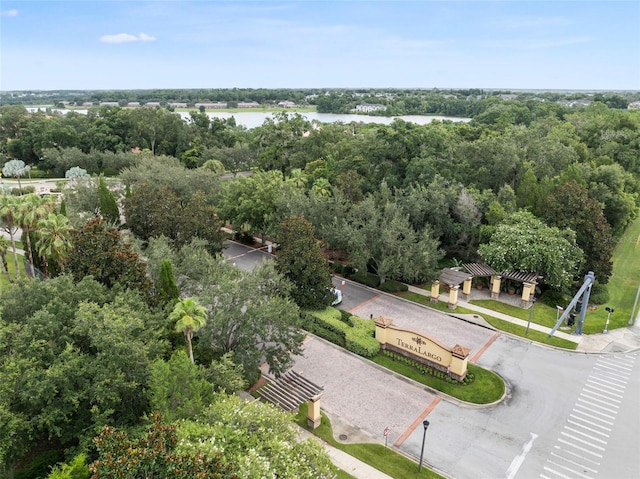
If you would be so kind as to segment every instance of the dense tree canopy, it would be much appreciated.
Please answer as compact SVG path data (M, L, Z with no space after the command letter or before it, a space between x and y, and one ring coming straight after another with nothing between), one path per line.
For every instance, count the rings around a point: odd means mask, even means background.
M573 279L580 270L584 259L582 250L576 245L575 234L571 229L560 229L548 226L530 213L525 211L519 211L506 218L496 229L489 242L480 245L479 252L484 261L497 271L519 271L536 273L542 276L543 282L553 288L562 289L571 285Z

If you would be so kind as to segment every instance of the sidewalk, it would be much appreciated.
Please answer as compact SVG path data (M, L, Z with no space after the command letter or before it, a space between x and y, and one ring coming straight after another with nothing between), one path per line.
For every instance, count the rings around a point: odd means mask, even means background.
M633 352L640 350L640 327L636 320L636 325L610 330L607 334L602 333L586 335L577 335L556 331L554 336L578 343L576 352L593 353ZM527 326L527 321L478 306L466 301L458 300L460 306L478 313L490 316L525 327ZM552 329L532 322L530 325L530 329L548 334ZM409 285L409 291L429 297L431 292ZM464 318L471 322L475 322L482 325L486 324L480 316L479 318ZM438 299L444 302L448 301L448 295L442 294Z

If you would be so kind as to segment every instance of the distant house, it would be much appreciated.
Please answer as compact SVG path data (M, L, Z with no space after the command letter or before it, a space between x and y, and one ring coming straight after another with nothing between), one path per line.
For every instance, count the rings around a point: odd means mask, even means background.
M631 103L630 103L627 108L630 110L636 109L640 109L640 101L636 101Z
M579 100L574 100L569 102L569 107L589 106L591 104L591 100L581 99Z
M199 109L202 105L205 109L220 109L227 108L227 103L223 102L218 102L214 103L195 103L194 107Z
M181 102L169 102L168 105L173 107L176 108L187 108L187 103Z
M145 106L150 107L158 107L160 106L160 102L147 102L145 105Z
M381 104L360 104L355 106L355 111L361 113L367 113L377 111L381 111L386 110L386 106Z
M260 104L254 101L252 102L238 102L238 108L259 108L260 106Z
M517 94L499 94L501 95L497 95L502 99L507 101L510 100L516 100L518 96Z
M296 105L294 102L290 101L282 101L278 103L278 106L284 108L292 108L296 106Z
M115 106L119 106L119 103L117 102L100 102L100 106L109 106L113 107Z
M140 102L128 102L127 106L130 107L139 107L141 106Z

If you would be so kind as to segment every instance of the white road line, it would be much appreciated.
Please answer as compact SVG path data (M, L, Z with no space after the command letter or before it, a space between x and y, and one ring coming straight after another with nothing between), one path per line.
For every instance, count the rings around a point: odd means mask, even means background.
M554 462L550 460L548 460L548 462L561 469L563 469L579 476L585 479L592 479L592 476L587 475L580 473L580 472L570 468Z
M587 422L592 425L605 429L611 432L611 429L594 423L589 422L586 420L578 416L571 414L570 413L570 417ZM574 411L578 413L591 418L605 423L611 425L613 425L613 423L596 418L580 411L575 411L575 408Z
M587 379L587 383L595 384L597 387L605 389L609 389L618 393L623 393L626 388L625 386L612 386L611 383L607 384L602 384L607 381L597 381L593 379Z
M628 371L632 371L632 368L624 366L622 366L619 364L614 362L610 362L606 360L601 359L595 364L604 365L609 365L613 366L619 370L622 369Z
M610 396L616 396L620 398L624 397L622 396L617 394L609 393L605 392L607 391L600 391L596 389L594 390L593 386L586 385L583 387L583 391L589 392L590 394L594 394L605 399L619 403L623 402L622 401L617 399L614 399ZM606 393L608 394L603 394Z
M595 401L617 409L620 407L618 406L610 403L604 400L591 396L587 395L586 393L590 392L589 391L585 392L583 391L580 395L580 396L585 397L593 401ZM610 411L613 412L615 411Z
M562 478L563 479L574 479L564 474L554 470L546 466L544 466L544 470L545 470L554 474Z
M620 374L610 371L617 371L617 369L615 368L610 367L601 365L596 365L595 364L594 369L599 370L606 374L611 376L614 377L626 380L628 380L629 376L629 375Z
M567 422L575 426L580 427L593 433L596 434L609 438L610 436L607 434L588 427L581 424L576 421L572 421L571 419L568 419Z
M574 444L565 440L559 437L558 441L581 451L585 453L590 454L599 458L602 459L602 455L591 451Z
M504 479L513 479L521 466L526 456L532 447L535 440L537 439L538 435L530 432L530 438L528 442L524 445L520 454L514 458L511 464L505 473Z
M561 431L560 434L566 437L568 437L572 439L595 449L599 450L603 452L605 451L605 448L600 446L595 445L590 442L575 436L563 431Z
M594 437L575 429L565 425L565 429L577 434L579 434L592 440L598 442L602 444L607 445L607 441L597 438Z
M611 411L609 406L604 406L590 402L582 398L578 398L576 402L581 402L587 404L592 407L606 411L607 413L611 412L617 415L617 411ZM615 416L609 416L601 412L599 413L602 414L615 420ZM579 406L584 407L579 404L576 403L575 406ZM594 412L598 412L600 411L592 410Z
M567 458L553 452L551 452L551 455L581 468L589 471L595 473L599 472L598 471L594 469L588 467L583 464L579 463Z
M613 425L613 420L615 420L615 417L607 415L598 411L594 411L591 409L581 405L582 404L575 404L573 411L579 414L583 414L585 416L600 422L607 424L611 426ZM576 410L576 408L581 408L591 412L595 412L599 416L595 416L587 413L580 410ZM608 421L604 419L601 419L601 417L604 417L612 420L612 421Z
M622 379L614 378L609 375L602 373L594 372L590 377L603 378L613 383L614 384L618 383L619 384L626 387L628 383L628 379Z
M563 449L559 446L555 445L554 448L562 451L563 453L571 455L578 458L582 461L586 461L587 462L596 465L594 466L599 466L601 463L585 457L578 454L567 449Z

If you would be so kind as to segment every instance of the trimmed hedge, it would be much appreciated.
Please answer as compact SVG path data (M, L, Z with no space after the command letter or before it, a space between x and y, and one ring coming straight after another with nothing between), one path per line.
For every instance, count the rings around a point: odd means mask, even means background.
M348 277L357 282L373 288L377 288L380 283L380 278L372 273L364 272L355 272Z
M366 357L374 357L379 351L380 347L378 342L375 338L375 325L373 321L355 316L348 316L348 323L342 320L344 313L332 307L329 307L324 310L314 311L307 311L306 318L307 329L313 333L356 354Z
M406 284L393 280L387 280L380 285L378 289L385 292L391 293L408 291L408 287Z

